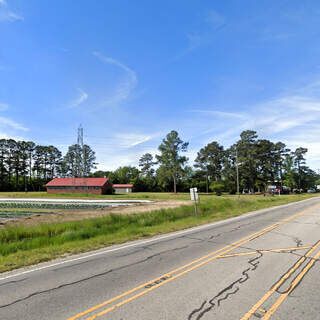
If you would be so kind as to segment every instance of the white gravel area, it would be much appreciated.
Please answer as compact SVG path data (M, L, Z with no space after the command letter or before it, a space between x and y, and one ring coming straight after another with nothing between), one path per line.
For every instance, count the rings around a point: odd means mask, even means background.
M149 200L113 200L114 199L108 200L103 200L99 199L95 200L91 199L61 199L53 198L55 199L39 198L0 198L0 203L3 202L21 202L30 203L35 202L35 203L39 202L44 203L82 203L97 204L101 203L110 204L118 204L137 203L150 203L153 201Z

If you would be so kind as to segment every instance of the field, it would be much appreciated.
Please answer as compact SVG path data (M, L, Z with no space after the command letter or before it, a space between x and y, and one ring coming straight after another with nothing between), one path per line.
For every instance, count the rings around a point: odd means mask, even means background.
M99 199L157 199L186 200L190 200L190 193L180 193L176 194L170 193L160 193L144 192L123 194L105 195L81 194L64 194L66 193L58 194L48 194L45 192L0 192L0 198L61 198L70 199L68 198ZM203 194L202 193L201 197L209 197L213 195Z
M23 223L7 224L0 229L0 272L1 272L71 254L83 252L127 241L183 229L194 226L237 216L247 212L309 198L315 196L306 194L300 195L286 195L270 197L242 195L240 200L235 196L228 195L219 197L211 195L200 195L200 200L198 216L194 216L194 209L191 201L187 201L189 194L180 194L176 195L161 193L141 193L137 194L130 194L131 199L161 199L154 202L153 211L138 213L140 206L128 208L131 213L111 212L95 218L78 219L78 221L57 221L29 224L22 220ZM156 210L160 203L170 202L174 203L174 199L182 205L166 209ZM7 193L2 197L21 197L20 193L11 194ZM44 197L37 193L32 193L31 197ZM111 197L119 199L119 196L102 196L102 198ZM24 210L22 207L15 210ZM31 211L37 210L33 207Z

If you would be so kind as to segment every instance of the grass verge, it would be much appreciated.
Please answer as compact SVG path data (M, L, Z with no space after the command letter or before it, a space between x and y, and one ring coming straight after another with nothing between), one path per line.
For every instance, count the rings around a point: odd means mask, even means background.
M190 227L241 215L247 212L310 198L313 195L291 195L278 197L267 197L247 196L238 201L235 197L216 197L202 201L199 207L199 215L195 218L193 206L184 206L173 209L154 211L149 213L126 215L111 215L101 218L70 222L45 224L34 226L13 225L2 228L0 232L0 272L11 270L16 268L41 262L69 254L74 254L100 248L117 243L122 243L127 241L183 229Z

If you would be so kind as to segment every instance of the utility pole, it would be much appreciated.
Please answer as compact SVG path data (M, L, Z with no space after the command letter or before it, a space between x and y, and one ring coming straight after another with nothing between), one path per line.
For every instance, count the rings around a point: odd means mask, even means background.
M238 152L236 148L236 172L237 188L237 192L238 198L240 201L239 185L239 175L238 160Z

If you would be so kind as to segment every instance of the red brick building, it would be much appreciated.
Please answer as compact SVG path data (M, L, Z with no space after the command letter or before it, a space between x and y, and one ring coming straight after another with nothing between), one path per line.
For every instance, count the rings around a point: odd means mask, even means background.
M53 194L54 193L81 193L102 194L112 194L112 184L109 180L109 178L55 178L46 184L47 189L47 193Z

